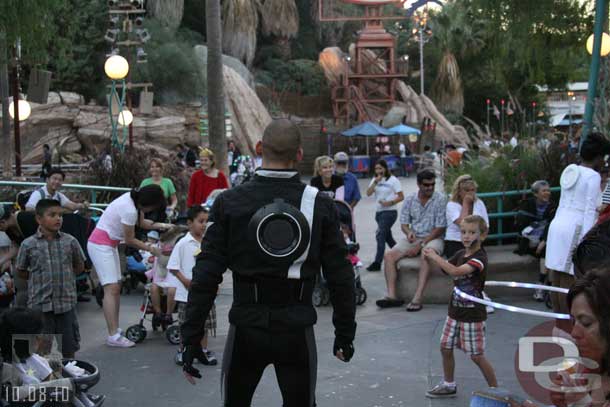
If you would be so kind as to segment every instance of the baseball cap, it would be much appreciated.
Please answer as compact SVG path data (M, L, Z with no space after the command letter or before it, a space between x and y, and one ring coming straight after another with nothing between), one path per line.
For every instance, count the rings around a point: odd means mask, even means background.
M334 161L337 162L347 162L349 161L349 157L346 153L341 151L342 152L337 152L334 156Z

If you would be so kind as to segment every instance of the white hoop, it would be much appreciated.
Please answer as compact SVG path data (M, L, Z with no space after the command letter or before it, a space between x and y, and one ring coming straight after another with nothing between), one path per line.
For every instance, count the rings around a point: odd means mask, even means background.
M558 313L533 310L525 308L507 305L482 299L465 293L455 286L454 289L455 293L459 296L470 301L495 308L517 313L548 318L569 320L571 315ZM526 283L495 281L490 281L485 283L486 286L502 286L514 288L525 288L538 289L566 294L570 290L543 285Z
M512 282L506 281L489 281L485 283L485 286L499 286L515 288L540 289L540 290L556 292L566 294L570 291L568 289L539 284L527 283Z

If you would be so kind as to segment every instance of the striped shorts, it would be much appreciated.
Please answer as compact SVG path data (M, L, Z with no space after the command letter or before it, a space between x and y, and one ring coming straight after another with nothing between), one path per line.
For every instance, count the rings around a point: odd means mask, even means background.
M216 337L217 320L216 315L216 308L214 303L211 309L205 322L205 329L208 334L213 337ZM177 308L179 325L182 326L184 319L185 321L186 303L184 302L177 302Z
M440 342L443 349L453 349L456 347L462 350L469 355L483 355L485 350L486 340L485 334L486 330L486 322L463 322L457 321L447 316L443 329Z

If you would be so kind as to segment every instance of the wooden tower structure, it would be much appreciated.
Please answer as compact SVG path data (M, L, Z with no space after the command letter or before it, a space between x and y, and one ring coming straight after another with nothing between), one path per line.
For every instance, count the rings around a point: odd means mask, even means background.
M347 126L354 121L360 122L375 119L385 114L395 100L397 82L407 77L406 71L397 69L399 64L396 54L396 37L385 29L383 22L389 20L404 20L406 16L392 16L384 15L384 10L389 4L402 8L405 0L340 0L341 2L363 7L363 15L351 17L347 16L324 16L324 0L319 0L318 7L320 21L362 21L364 25L363 29L359 31L352 57L346 58L345 71L341 76L340 81L332 86L332 101L335 123L344 121Z

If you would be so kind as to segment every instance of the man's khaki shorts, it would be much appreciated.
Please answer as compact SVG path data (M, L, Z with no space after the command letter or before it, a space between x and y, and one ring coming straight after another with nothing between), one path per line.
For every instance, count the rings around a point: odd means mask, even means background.
M401 237L393 249L400 250L403 255L410 249L415 246L418 245L421 239L416 240L414 243L410 243L405 237ZM444 248L444 239L438 238L427 243L423 248L431 248L437 252L440 256L443 252Z

